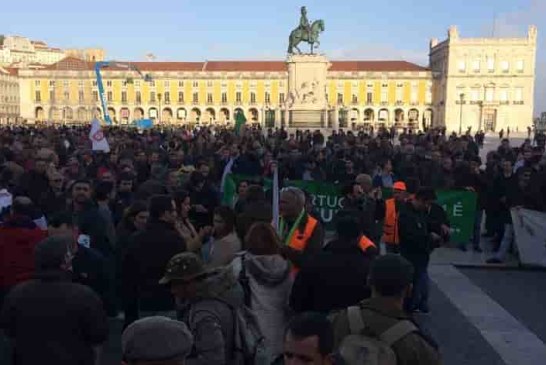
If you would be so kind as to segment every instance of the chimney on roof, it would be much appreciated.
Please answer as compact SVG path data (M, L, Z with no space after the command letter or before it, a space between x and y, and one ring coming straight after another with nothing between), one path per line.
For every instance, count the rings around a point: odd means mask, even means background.
M430 49L431 49L437 46L439 42L438 38L432 38L430 41L429 45Z

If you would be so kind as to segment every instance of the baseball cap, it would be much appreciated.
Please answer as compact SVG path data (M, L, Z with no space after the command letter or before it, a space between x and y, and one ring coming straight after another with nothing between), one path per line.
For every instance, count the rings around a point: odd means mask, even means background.
M190 281L206 274L207 271L203 262L196 254L189 252L185 252L176 255L171 258L167 264L164 276L160 279L159 284L167 284L173 281Z
M124 361L146 361L169 360L185 359L191 351L193 344L193 336L184 322L183 322L160 316L153 316L138 320L134 322L126 328L122 335L122 349Z
M405 182L399 181L398 181L394 183L393 188L395 190L405 191L407 190Z

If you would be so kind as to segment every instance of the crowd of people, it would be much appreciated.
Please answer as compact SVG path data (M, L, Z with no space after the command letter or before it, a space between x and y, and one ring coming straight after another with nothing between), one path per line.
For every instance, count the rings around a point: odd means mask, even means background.
M477 194L475 227L471 242L458 244L460 249L483 250L481 234L491 237L495 245L490 263L502 262L515 245L510 209L520 207L546 211L546 162L543 133L515 147L506 139L482 161L480 157L481 135L446 135L445 130L432 129L425 132L382 130L372 134L335 131L327 137L318 131L265 130L250 126L236 132L225 127L177 128L144 130L111 128L104 132L110 146L109 154L91 150L88 127L13 127L0 130L0 325L13 350L13 364L92 364L101 358L101 346L108 338L108 318L123 318L125 330L122 337L124 364L361 364L366 356L390 356L400 364L441 364L438 347L412 319L414 313L428 314L428 265L431 251L450 242L450 223L444 210L437 204L435 191L449 189L471 190ZM282 184L287 180L327 181L339 186L344 198L334 220L335 232L327 232L308 192ZM278 225L273 215L272 192L264 189L263 179L272 177L277 169L280 183ZM228 173L239 175L236 200L230 205L221 204L224 185ZM358 348L377 349L364 355ZM392 197L382 197L386 190L392 191ZM383 244L388 254L380 256Z

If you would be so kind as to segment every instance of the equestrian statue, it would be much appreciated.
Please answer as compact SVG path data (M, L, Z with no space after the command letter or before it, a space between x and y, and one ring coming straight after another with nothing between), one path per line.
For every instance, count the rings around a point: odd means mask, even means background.
M317 20L311 23L309 21L307 17L307 11L304 5L301 9L301 13L300 22L299 26L290 33L289 39L288 54L294 54L294 47L300 55L302 53L298 46L299 42L305 42L310 44L310 54L313 54L314 47L318 48L320 45L319 38L319 34L325 30L324 20Z

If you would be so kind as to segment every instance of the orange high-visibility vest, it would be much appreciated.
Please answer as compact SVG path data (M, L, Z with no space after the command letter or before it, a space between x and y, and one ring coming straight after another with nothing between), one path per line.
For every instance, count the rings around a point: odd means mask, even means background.
M360 249L364 252L366 252L366 250L373 247L374 248L376 248L376 246L369 238L364 235L362 235L360 239L358 244Z
M317 220L309 215L307 215L307 221L303 232L296 228L293 235L288 243L288 246L296 250L300 251L304 251L311 236L318 222Z
M307 214L307 222L302 233L297 227L288 243L288 246L298 251L304 251L312 234L313 234L314 230L317 225L318 221L314 218ZM293 265L292 268L291 273L294 277L300 269Z
M391 198L385 201L386 207L384 226L383 241L388 244L399 244L398 219L398 213L396 207L396 202L394 198Z

